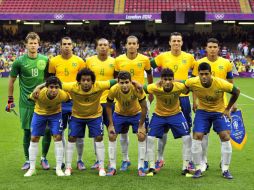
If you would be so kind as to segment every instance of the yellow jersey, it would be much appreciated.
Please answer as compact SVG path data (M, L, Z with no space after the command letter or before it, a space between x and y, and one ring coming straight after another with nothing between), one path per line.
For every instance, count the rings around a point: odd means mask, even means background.
M192 74L192 75L197 76L198 76L198 68L199 64L203 63L204 62L208 63L211 67L212 74L213 76L221 78L225 80L228 79L232 79L232 65L229 60L221 57L217 57L219 58L217 60L213 62L209 61L207 57L205 57L197 61L193 69Z
M75 55L71 55L73 56L68 59L64 59L61 55L57 55L59 56L56 56L51 59L50 58L48 72L51 73L52 73L62 81L60 82L75 82L77 73L83 68L85 67L85 63L83 59Z
M112 79L114 79L114 73L115 63L115 59L111 57L108 57L105 61L101 61L98 57L97 54L86 59L86 66L95 73L96 79L98 81L104 81ZM100 102L102 103L106 103L107 101L108 90L105 90L102 95L101 98Z
M60 89L57 95L54 99L49 99L47 95L48 88L44 87L41 91L38 98L36 99L33 98L32 94L30 94L29 99L33 100L35 103L35 105L34 112L40 115L51 115L56 114L61 112L61 103L69 100L69 98L68 94L64 91Z
M68 83L63 83L62 87L64 88L62 89L69 93L73 101L72 114L72 116L77 117L75 118L87 119L100 117L102 114L102 108L100 104L100 99L103 92L111 87L112 84L111 81L96 81L93 85L90 91L86 92L82 90L80 84L76 82Z
M165 92L163 89L163 87L159 87L155 84L154 83L147 86L148 87L144 86L145 90L146 91L150 94L154 94L156 98L155 113L160 116L171 116L176 114L180 112L181 111L179 97L181 93L186 93L189 91L188 90L183 83L175 82L173 82L173 89L169 92Z
M127 71L131 73L132 80L134 80L138 82L143 85L145 84L145 78L144 71L148 71L152 69L151 68L150 61L148 57L138 53L137 57L136 58L132 60L127 57L126 54L121 55L116 58L115 61L115 71L119 72L122 71Z
M137 92L137 91L133 85L131 85L130 91L126 94L122 92L119 84L117 84L114 86L109 90L108 99L112 101L116 100L115 108L115 112L121 115L126 116L133 116L141 112L141 108L139 102L140 101L146 98L144 91L140 92Z
M223 96L224 92L232 93L234 87L232 83L230 83L223 79L216 77L212 77L212 83L210 87L208 88L203 87L202 85L199 77L195 77L193 78L187 79L185 82L186 87L188 87L192 92L196 94L197 97L199 102L198 107L198 109L204 110L210 112L224 112L224 111L226 107L224 103Z

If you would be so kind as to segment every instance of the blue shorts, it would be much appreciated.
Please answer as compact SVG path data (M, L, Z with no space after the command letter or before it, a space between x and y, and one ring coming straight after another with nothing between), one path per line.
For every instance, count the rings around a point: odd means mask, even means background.
M191 106L189 98L189 96L185 96L183 97L179 97L181 110L183 112L184 116L187 121L189 128L193 127L192 126L192 116L191 118L192 113Z
M119 114L115 112L113 114L113 121L116 134L120 134L124 132L125 134L126 130L125 130L127 127L127 133L128 131L129 127L131 124L133 133L137 133L138 131L139 121L141 117L141 113L139 113L133 116L124 116Z
M69 136L75 137L84 138L85 134L86 125L88 126L89 130L89 137L92 138L99 136L103 136L103 130L102 117L87 119L82 119L71 116L69 122Z
M206 134L210 132L210 129L213 124L213 130L218 133L222 131L229 130L231 130L231 124L230 122L222 113L218 112L209 112L202 110L197 110L195 116L194 121L194 125L193 132L203 133Z
M191 134L190 133L189 128L186 120L182 112L179 113L171 116L164 117L156 114L154 112L150 123L148 132L148 136L154 136L152 137L162 138L162 137L164 133L165 129L171 129L171 130L173 134L174 138L179 138L183 136Z
M51 115L40 115L36 113L33 113L33 116L31 124L32 131L31 134L33 136L44 136L45 130L47 125L47 123L49 127L52 135L57 135L62 134L63 129L62 122L62 114L60 113L55 114Z
M68 100L70 101L64 102L62 104L62 114L63 128L66 129L67 127L68 122L70 117L72 113L72 108L73 104L72 100Z
M103 116L103 123L107 128L109 126L109 122L106 110L106 103L102 103L101 105L103 109L102 118ZM112 113L114 113L115 105L113 102L112 109Z

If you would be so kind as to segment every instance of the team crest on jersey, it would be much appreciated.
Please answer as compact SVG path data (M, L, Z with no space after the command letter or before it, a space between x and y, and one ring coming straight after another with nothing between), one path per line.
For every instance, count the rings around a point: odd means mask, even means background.
M218 70L223 70L225 68L222 66L217 67L220 69Z
M38 60L37 63L37 68L40 70L44 70L46 66L46 64L47 64L45 60Z
M216 89L215 94L219 94L224 92L221 90L217 90Z
M110 65L109 63L109 67L112 68L115 66L111 63Z
M137 64L138 68L142 68L142 63L139 63Z
M243 120L241 111L239 110L235 111L237 112L232 112L231 115L232 119L231 128L231 132L230 137L231 137L230 141L232 145L236 148L241 150L246 142L247 138L246 132L245 129Z
M76 67L77 65L77 63L73 62L72 65L72 67Z

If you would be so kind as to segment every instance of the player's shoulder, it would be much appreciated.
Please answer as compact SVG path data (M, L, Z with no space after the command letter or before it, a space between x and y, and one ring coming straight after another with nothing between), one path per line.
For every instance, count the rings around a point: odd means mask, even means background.
M200 82L200 80L199 76L195 76L197 77L192 77L187 79L187 80L184 81L184 84L196 84Z
M127 58L126 54L122 54L118 56L114 59L117 61L119 61Z
M72 57L71 58L78 61L83 62L85 61L80 57L76 55L72 55Z
M197 61L198 65L199 64L203 62L208 62L208 61L207 57L204 57L198 60Z
M184 83L180 82L176 82L178 81L174 82L173 82L175 89L178 89L176 90L181 89L185 87Z
M137 58L144 60L149 60L149 57L140 53L139 52Z
M38 56L39 59L43 59L48 60L49 58L45 55L39 53Z
M231 64L229 60L222 57L218 57L218 61L225 64Z
M57 55L55 56L50 59L50 62L53 62L58 61L62 59L61 55Z

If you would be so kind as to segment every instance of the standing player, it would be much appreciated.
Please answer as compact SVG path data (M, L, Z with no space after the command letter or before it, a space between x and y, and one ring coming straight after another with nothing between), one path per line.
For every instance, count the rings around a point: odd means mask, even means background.
M94 72L96 77L96 80L100 81L104 81L112 79L114 79L114 74L115 62L114 58L110 57L109 54L109 49L110 49L108 40L103 38L102 38L97 41L96 51L97 49L97 55L87 58L86 62L87 68L88 68ZM106 111L106 104L108 92L108 90L105 90L102 95L101 98L101 103L103 110L102 117L103 115L103 122L106 127L108 127L109 123L108 118ZM99 168L99 163L97 157L96 160L95 164L90 168L95 169ZM95 141L94 143L94 148L95 146ZM113 109L114 105L112 108Z
M23 142L24 153L26 161L21 169L26 170L30 168L29 157L29 150L28 152L31 136L31 122L34 110L34 102L30 102L27 98L29 94L33 91L36 86L44 82L45 73L47 73L47 67L48 59L45 55L38 54L38 50L40 41L40 37L35 32L29 32L25 39L27 54L22 55L14 61L10 74L9 86L8 93L8 104L6 107L6 111L9 112L15 107L13 96L14 88L14 84L18 75L19 77L20 97L19 102L19 106L21 126L24 131ZM44 137L42 143L42 158L41 162L43 169L49 169L49 165L46 157L50 145L51 137L50 130L46 129Z
M36 162L36 158L38 151L38 144L40 137L44 135L47 124L48 125L54 138L55 144L56 169L56 176L66 176L61 169L61 167L63 156L63 143L61 142L62 136L62 120L61 107L61 103L69 100L69 96L67 93L60 89L62 85L59 79L51 75L46 81L46 88L41 89L39 96L35 98L32 93L29 98L35 101L35 107L31 124L32 131L32 135L30 144L29 149L29 155L30 169L26 172L25 177L29 177L36 174L36 168L35 170Z
M89 131L89 137L94 138L96 149L96 153L99 163L99 176L105 176L104 163L105 152L103 140L102 110L102 106L100 104L100 100L102 93L116 83L116 80L104 81L95 81L95 74L90 70L85 68L79 71L77 75L77 82L69 83L63 83L63 89L68 92L73 100L72 115L69 124L69 131L68 142L66 152L66 167L65 174L69 177L72 173L72 167L71 167L73 151L77 137L81 137L84 138L85 133L86 125L88 125Z
M229 60L223 58L218 55L219 53L219 44L218 40L214 38L210 38L209 40L208 38L206 49L207 53L207 57L201 58L203 59L198 60L194 67L192 74L193 76L197 76L198 74L198 67L200 63L205 62L209 64L210 64L212 73L213 76L221 78L228 81L228 82L233 83L233 80L232 65ZM204 172L209 166L207 162L208 139L209 134L205 134L202 140L202 148L203 152L202 157L202 172ZM195 112L198 106L197 105L195 94L193 96L193 111ZM227 98L225 93L224 98L224 102L226 106L227 104ZM236 109L235 103L232 108L232 111L236 111L237 107Z
M152 117L149 127L148 138L147 142L148 146L148 155L150 166L148 176L153 176L155 169L155 146L154 148L155 137L162 138L164 131L169 131L164 129L170 128L173 134L174 138L178 138L182 137L183 139L188 137L190 133L188 125L186 119L181 111L179 98L180 94L189 92L188 91L184 84L177 82L173 82L174 78L174 72L170 69L167 68L162 70L161 75L161 82L160 80L161 85L155 84L151 84L147 86L144 86L144 88L147 93L153 93L156 97L156 103L155 112ZM191 144L187 143L183 143L183 150L187 150L191 151ZM187 154L186 156L184 151L183 151L183 160L189 159Z
M124 71L120 71L118 75L118 84L111 88L108 95L107 102L107 107L106 107L109 120L108 135L109 133L109 151L110 167L107 175L112 176L116 174L116 148L117 150L116 141L117 135L123 132L128 133L129 126L132 125L133 133L136 133L138 138L138 176L145 176L144 166L144 162L146 150L146 129L144 125L147 111L147 107L146 98L144 91L138 92L132 84L131 81L131 76L129 72ZM115 111L112 119L112 105L115 99L116 101Z
M185 80L188 78L188 74L189 70L193 69L195 63L195 59L192 55L181 50L183 43L182 37L181 33L175 32L170 34L169 44L171 48L171 51L165 52L157 56L152 62L152 67L154 68L156 67L169 68L173 70L175 79L178 80ZM191 107L189 97L189 95L183 95L183 93L180 97L180 105L183 113L187 121L190 130L192 125L191 112ZM164 160L163 156L164 150L167 140L167 128L162 138L158 140L158 158L156 162L156 170L160 170L164 164ZM187 155L186 160L183 160L182 174L185 175L189 167L192 168L191 159L191 151L183 149L184 154ZM190 134L187 138L183 138L183 143L191 145L191 138Z
M144 70L147 74L147 80L149 85L153 82L153 78L149 58L143 55L138 53L139 44L138 39L136 36L129 36L128 38L127 36L126 46L125 46L127 51L126 54L121 55L116 58L115 61L115 76L117 76L120 71L126 71L130 72L132 80L134 80L138 82L143 85L144 85L145 81ZM131 163L130 164L128 153L129 137L128 139L127 131L121 131L120 140L122 151L123 158L122 165L120 169L120 170L125 171L127 170ZM153 99L153 95L149 95L149 102L151 103ZM148 125L149 119L147 114L146 121L146 125Z
M233 105L237 100L240 93L240 90L225 80L212 76L211 67L208 63L204 62L198 66L198 72L199 76L197 77L186 80L185 84L190 90L194 92L199 101L198 108L196 111L194 122L193 135L192 150L193 160L196 167L196 171L192 178L198 178L202 176L202 167L201 163L202 159L202 139L205 133L209 133L210 129L212 125L215 132L219 135L221 142L221 155L222 159L221 163L222 173L223 177L229 179L233 178L229 171L229 167L231 159L232 151L232 147L230 141L230 135L231 125L227 118L230 118L230 110ZM232 94L227 106L225 106L223 98L225 92Z
M54 57L50 60L49 65L49 73L55 74L55 76L59 78L62 82L75 82L77 73L82 69L85 65L84 61L79 57L75 55L73 55L73 43L71 38L69 37L65 37L61 39L60 46L61 50L61 54ZM77 163L77 169L82 170L86 169L84 164L82 160L84 143L84 139L82 138L78 138L76 144L78 156ZM62 111L63 125L64 129L66 129L69 118L71 114L72 106L72 102L71 100L67 102L62 104ZM65 148L64 130L63 132L62 139L64 147ZM64 164L62 166L64 169Z

